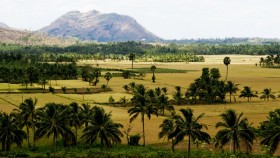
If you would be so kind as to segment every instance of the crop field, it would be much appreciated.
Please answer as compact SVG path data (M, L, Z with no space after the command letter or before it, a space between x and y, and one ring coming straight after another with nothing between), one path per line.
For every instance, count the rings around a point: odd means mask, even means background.
M202 63L139 63L135 62L133 67L147 71L147 68L154 64L158 68L180 70L184 70L187 72L169 73L157 73L155 69L156 82L152 84L152 74L148 72L143 80L137 79L124 79L121 77L114 77L110 80L108 85L113 91L95 94L62 94L40 93L24 94L20 93L16 94L0 93L0 109L5 112L10 112L15 108L25 99L30 97L38 99L38 107L45 105L46 103L53 102L67 104L74 102L102 106L107 112L111 111L113 120L124 125L124 130L128 127L129 123L128 107L113 107L108 105L96 104L99 103L107 103L111 95L117 102L124 96L128 99L132 98L132 94L128 94L122 87L126 84L133 82L137 84L143 84L148 88L165 87L169 90L167 93L170 99L175 91L175 86L181 86L184 94L189 84L201 75L201 69L205 67L214 68L219 68L221 75L221 80L225 80L226 68L222 61L225 56L204 56L206 61ZM219 115L227 109L234 109L239 113L243 112L244 114L255 127L259 126L259 122L266 120L267 113L280 107L280 98L270 101L265 101L258 98L254 98L248 103L247 99L239 98L239 91L236 95L236 102L223 104L199 105L175 105L176 112L182 108L193 108L195 116L205 112L205 117L200 121L208 126L208 131L212 137L218 132L214 125L220 120ZM248 86L255 90L260 94L264 88L271 88L276 96L280 95L280 69L274 69L262 68L254 64L258 62L260 56L252 56L230 55L231 61L229 68L228 80L232 81L239 84L239 89L243 89L243 86ZM160 116L152 116L151 120L145 120L147 144L155 144L162 143L163 140L158 140L159 126L166 117ZM59 89L64 86L68 88L95 88L87 83L80 80L60 80L48 82L55 88ZM130 69L132 62L115 62L93 61L80 61L79 65L87 64L95 66L98 63L100 67L105 68ZM130 134L141 133L142 129L140 118L131 123L133 128ZM0 83L0 92L7 92L9 88L7 83ZM15 93L20 86L15 84L10 86L11 91ZM96 87L100 88L102 84L106 84L106 80L100 77L100 81ZM257 143L254 148L255 153L261 153L260 147ZM229 102L229 95L225 99ZM124 137L122 142L127 143Z

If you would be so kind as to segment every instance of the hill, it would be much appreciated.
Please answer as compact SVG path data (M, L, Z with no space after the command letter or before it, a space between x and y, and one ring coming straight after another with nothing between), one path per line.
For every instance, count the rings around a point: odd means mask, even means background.
M84 13L77 11L71 11L60 17L48 26L38 30L51 36L66 37L74 37L78 38L82 40L91 40L100 42L119 41L127 41L131 40L136 41L143 41L143 40L151 42L152 41L160 41L160 38L150 32L140 25L136 20L129 16L116 14L116 13L103 14L95 10Z
M10 27L4 23L2 22L0 22L0 28L2 28L9 29Z
M0 39L1 43L9 43L25 45L60 45L62 46L74 44L78 42L78 40L76 39L65 39L54 37L50 37L41 33L28 31L26 30L19 30L3 28L0 27Z

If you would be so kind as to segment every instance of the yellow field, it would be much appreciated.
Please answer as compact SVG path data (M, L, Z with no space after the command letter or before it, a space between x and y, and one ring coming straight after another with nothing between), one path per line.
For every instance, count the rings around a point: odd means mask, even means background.
M186 73L181 73L157 74L155 70L156 79L156 83L151 83L151 74L147 74L144 80L116 78L112 78L108 85L113 89L113 91L99 94L87 94L83 95L71 94L0 94L0 109L6 112L10 112L15 106L10 104L12 103L18 105L25 99L29 97L38 98L38 105L41 106L49 102L54 102L68 104L74 101L81 103L88 103L95 106L94 102L108 102L108 99L111 95L117 102L121 97L132 98L131 94L127 94L123 88L123 85L133 82L144 84L147 88L166 87L168 88L168 94L170 98L175 91L174 86L181 86L184 94L190 83L201 75L201 69L204 67L215 68L219 68L222 81L225 77L226 69L222 61L225 56L205 56L206 62L204 63L134 63L134 68L149 67L154 64L159 68L181 69L188 70L197 70ZM205 113L205 117L201 121L209 126L208 132L213 136L216 134L217 130L214 126L220 120L219 115L227 109L234 109L239 113L243 112L250 122L253 122L253 126L257 127L261 121L265 120L268 113L270 111L280 108L280 97L274 101L264 101L254 97L251 102L247 103L247 99L239 98L236 96L237 102L229 104L207 105L187 105L175 106L176 112L180 109L189 107L193 109L196 115L203 113ZM240 84L239 88L243 90L243 86L250 86L253 90L257 90L260 94L264 88L271 88L275 95L278 95L280 90L280 70L263 68L254 65L258 62L259 56L236 56L230 55L232 63L229 66L229 74L228 79ZM146 120L146 136L148 144L160 143L163 141L158 139L159 127L165 117L159 116L160 117L152 116L152 120ZM129 116L127 112L127 108L103 106L106 111L111 111L113 116L114 121L121 123L126 127L129 123ZM131 62L114 62L92 61L83 61L78 64L88 64L95 65L98 63L100 67L113 68L124 68L129 69L131 65ZM92 87L87 82L83 82L80 80L72 80L70 81L57 81L57 86L54 80L51 84L58 88L65 86L68 88L81 88ZM140 120L139 118L132 123L133 129L131 133L141 133L142 128ZM96 86L99 87L103 84L107 84L105 78L100 78L100 83ZM7 84L0 84L0 89L7 89ZM18 88L18 84L9 86L14 89ZM254 146L259 153L259 145ZM2 98L10 102L7 102L1 99ZM229 98L227 95L227 101Z

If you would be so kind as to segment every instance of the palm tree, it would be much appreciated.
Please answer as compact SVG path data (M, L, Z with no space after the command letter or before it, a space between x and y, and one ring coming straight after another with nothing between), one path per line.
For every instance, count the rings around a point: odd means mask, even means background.
M164 111L166 110L170 111L174 111L174 107L169 103L168 98L168 97L164 95L160 95L157 99L157 109L162 111L162 115L164 116Z
M238 87L239 84L235 84L235 83L231 81L227 81L226 88L226 93L227 91L230 95L230 104L231 102L231 98L233 94L237 94L235 93L239 90Z
M154 83L156 78L155 77L154 71L155 73L156 66L154 65L152 65L151 68L150 68L153 74L152 79L152 80Z
M0 140L2 143L2 150L5 151L9 151L10 149L11 144L16 143L20 147L23 142L23 140L27 138L27 134L21 129L19 127L17 117L14 117L14 115L10 114L11 115L4 113L1 112L0 117Z
M162 125L161 123L159 127L161 128L160 134L159 132L158 136L160 139L163 138L167 138L168 140L170 139L172 140L172 144L175 143L174 142L174 138L172 137L173 138L168 138L170 137L170 133L171 135L175 130L175 122L174 117L176 116L174 112L173 115L170 117L166 119L164 119ZM172 151L174 152L174 146L172 145Z
M269 112L268 120L261 123L261 125L259 129L260 133L260 135L263 139L261 140L261 144L264 145L266 145L270 147L270 153L273 154L277 149L279 145L280 139L280 109L277 109L274 111Z
M114 123L111 118L111 113L106 113L104 109L102 108L95 108L93 117L92 117L90 121L90 125L84 129L83 134L81 138L87 145L91 145L98 140L100 140L101 144L101 149L104 145L104 144L108 147L112 147L113 143L120 143L121 141L120 137L124 136L123 135L121 131L118 129L123 127L124 126L118 123Z
M36 142L35 135L35 129L36 119L37 115L35 107L37 103L37 98L36 98L33 100L32 98L28 98L30 99L26 99L23 103L20 104L19 109L15 109L14 112L16 112L18 117L18 121L20 122L21 127L26 126L27 140L29 148L30 146L30 134L29 130L32 126L33 130L33 148L35 148L35 140Z
M211 143L209 142L210 138L210 135L207 133L203 131L200 131L204 128L208 129L207 128L207 126L203 124L199 123L199 121L204 115L205 114L201 114L197 117L194 117L193 112L193 110L188 108L189 109L180 109L180 111L182 114L182 116L179 115L175 117L175 129L168 137L169 139L173 137L175 138L173 144L173 146L177 145L180 142L184 140L184 137L188 136L188 157L190 158L191 143L191 139L194 140L199 139L197 140L208 142L206 143Z
M83 121L83 122L85 125L85 127L88 127L88 125L92 116L93 116L93 112L95 108L96 107L91 108L89 104L84 104L83 102L81 109L81 113Z
M218 132L215 137L216 141L215 147L219 147L221 148L228 143L230 143L230 146L233 146L233 151L235 154L236 149L239 149L241 140L245 145L247 150L247 152L251 151L252 145L255 138L255 134L253 129L249 123L248 122L247 118L242 118L243 114L242 112L239 116L234 110L228 110L224 113L220 115L222 121L216 124L216 128L222 127L223 129L219 131Z
M75 141L77 144L78 136L78 127L79 129L82 125L83 120L82 116L81 109L77 103L75 102L71 103L68 107L69 113L69 124L70 126L75 128L75 139L76 137Z
M107 82L106 87L107 87L109 82L112 77L112 74L109 72L108 72L104 75L104 79L105 78Z
M273 92L272 94L271 89L265 88L263 91L261 97L260 95L260 99L262 99L266 100L266 98L269 102L269 98L272 98L274 101L276 97L275 96L274 94L273 96Z
M148 99L146 95L146 90L144 86L145 85L140 84L135 86L135 89L133 98L131 99L135 106L129 109L128 112L131 117L130 120L130 122L134 121L138 116L140 113L141 117L142 126L143 136L143 146L145 146L145 115L150 119L152 114L156 114L158 117L157 110L157 109L153 107L153 104L149 104Z
M56 152L56 142L59 137L60 136L70 138L68 137L75 138L75 134L72 131L70 126L69 125L69 116L68 110L64 105L52 103L48 103L45 107L38 109L38 116L37 129L35 133L37 139L41 138L45 136L48 138L51 136L53 136L54 155Z
M135 59L135 54L134 53L130 53L128 57L130 61L131 59L132 63L132 70L133 68L133 63Z
M173 94L173 98L178 105L181 105L183 101L183 95L181 91L181 87L179 86L175 86L176 91L174 95Z
M261 67L265 62L265 61L263 57L261 57L259 63Z
M241 93L239 97L242 98L240 97L247 98L248 98L248 103L250 101L252 97L258 97L256 94L258 93L256 91L252 91L250 87L246 86L245 86L243 90L242 89Z
M231 62L231 61L230 57L225 57L223 61L224 62L224 66L225 64L227 68L226 73L226 77L225 82L227 80L228 74L228 66Z

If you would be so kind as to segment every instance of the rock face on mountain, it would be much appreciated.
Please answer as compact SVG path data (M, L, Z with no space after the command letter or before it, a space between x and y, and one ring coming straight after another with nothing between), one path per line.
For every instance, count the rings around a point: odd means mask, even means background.
M9 29L10 27L4 23L0 22L0 28Z
M76 37L82 40L93 40L101 42L116 41L123 41L134 40L139 41L143 40L150 41L158 41L161 39L148 31L143 27L134 19L131 17L114 13L107 14L103 14L95 10L86 13L82 13L78 11L72 11L60 17L55 21L48 26L41 29L40 31L52 36L67 37L69 36Z

